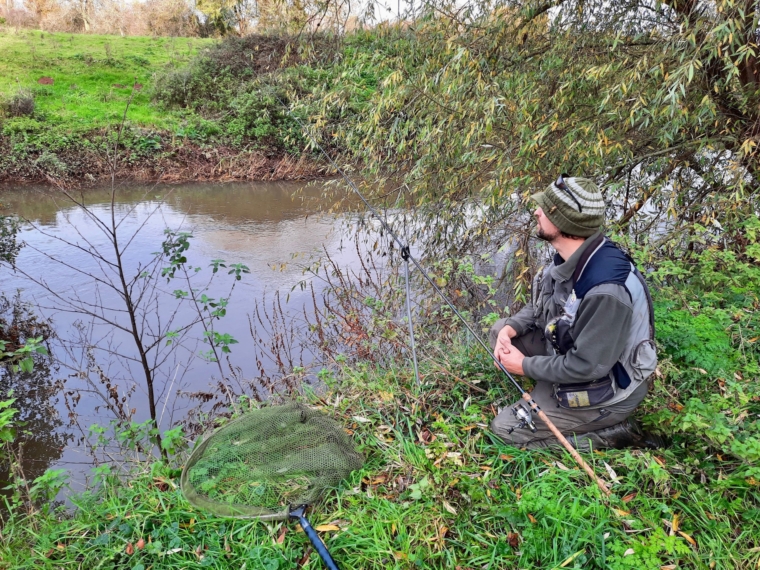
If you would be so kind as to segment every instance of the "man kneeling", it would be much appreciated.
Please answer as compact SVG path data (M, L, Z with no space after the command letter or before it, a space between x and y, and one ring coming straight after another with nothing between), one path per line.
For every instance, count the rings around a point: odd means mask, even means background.
M536 383L531 395L560 431L577 447L622 447L628 445L656 446L657 442L646 438L626 420L647 394L649 377L656 368L653 313L650 295L643 278L627 255L601 233L605 209L603 198L595 184L588 178L560 178L532 199L536 202L537 237L550 243L556 251L553 261L537 274L533 284L531 302L512 317L497 321L490 331L490 340L495 356L510 373L529 376ZM536 434L521 426L512 406L505 409L491 422L492 431L510 444L535 448L557 443L546 426L536 421Z

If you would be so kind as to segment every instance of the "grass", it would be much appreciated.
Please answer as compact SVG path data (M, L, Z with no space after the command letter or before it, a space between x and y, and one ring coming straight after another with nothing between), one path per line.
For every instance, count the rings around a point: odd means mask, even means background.
M31 90L35 94L36 110L42 120L60 132L79 133L109 126L120 120L135 81L144 87L135 94L129 115L130 121L139 126L160 129L171 128L179 123L179 114L162 110L150 103L148 92L156 73L169 66L174 67L186 64L200 49L211 44L213 40L194 38L127 37L54 33L26 30L0 32L0 94L10 96L22 88ZM42 77L52 77L54 85L41 85L36 82ZM6 119L7 128L11 128L15 119Z
M300 160L302 142L292 120L286 122L280 103L266 97L267 80L257 91L226 68L232 64L246 72L247 81L251 81L254 51L263 62L280 61L265 48L273 43L266 37L261 38L263 49L244 53L210 39L133 37L63 34L21 30L0 32L0 170L0 182L19 183L29 182L48 183L54 178L72 184L93 183L110 175L110 154L128 102L132 98L121 135L116 170L119 177L153 181L261 179L299 179L318 176L322 168L313 161ZM205 98L199 106L182 103L185 91L199 90L234 102L222 108ZM50 85L38 83L42 77L54 80ZM170 94L178 95L179 101L171 100Z
M429 363L422 363L423 385L419 393L407 367L359 367L347 372L326 397L311 402L342 421L365 456L365 466L313 508L311 516L337 562L345 568L387 569L428 568L706 568L756 568L760 558L760 489L731 477L726 464L688 441L677 441L673 448L656 451L616 450L585 454L598 473L609 479L605 463L618 475L609 501L561 448L530 452L504 445L490 435L486 426L493 414L491 404L502 392L486 358L473 357L466 345L450 348L444 369L461 371L469 385ZM77 509L69 516L64 511L38 512L29 517L19 514L6 523L0 544L0 568L96 568L165 569L197 567L226 568L322 568L320 561L295 523L222 519L190 507L177 487L181 455L171 464L134 464L125 477L99 470L102 485L71 499ZM487 388L487 395L472 389L471 385Z

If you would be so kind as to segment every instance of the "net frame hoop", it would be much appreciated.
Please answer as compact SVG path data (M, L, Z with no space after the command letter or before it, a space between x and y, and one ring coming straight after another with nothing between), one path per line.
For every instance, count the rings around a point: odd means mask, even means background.
M238 504L233 505L207 499L202 494L198 492L190 481L190 471L203 456L204 452L216 434L224 430L229 430L233 426L248 420L250 414L245 414L224 425L203 434L200 443L196 445L188 460L183 468L180 480L180 487L183 494L189 503L196 507L226 518L255 519L266 521L272 521L287 520L290 516L291 504L279 510L275 511L261 507L246 506ZM292 505L293 508L301 505ZM256 413L257 409L250 413Z

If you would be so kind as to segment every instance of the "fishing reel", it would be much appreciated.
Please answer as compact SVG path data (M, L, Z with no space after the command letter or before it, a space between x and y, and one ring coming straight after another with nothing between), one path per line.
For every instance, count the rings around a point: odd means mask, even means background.
M520 422L515 426L511 428L506 432L510 434L517 429L529 428L532 433L536 433L537 429L532 419L531 413L520 403L518 403L513 406L511 410L513 414Z

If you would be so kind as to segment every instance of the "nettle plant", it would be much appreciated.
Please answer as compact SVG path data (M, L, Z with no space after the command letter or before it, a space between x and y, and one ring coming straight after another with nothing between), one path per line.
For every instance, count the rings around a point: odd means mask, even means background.
M698 437L707 444L706 449L721 455L733 456L740 463L737 475L749 479L760 480L760 392L756 379L760 376L760 310L760 249L757 242L758 219L752 218L742 224L747 243L733 251L716 248L680 260L663 262L651 276L658 282L655 303L658 342L663 358L659 369L663 378L656 380L665 390L668 405L646 418L651 424L691 438Z

